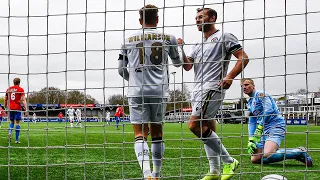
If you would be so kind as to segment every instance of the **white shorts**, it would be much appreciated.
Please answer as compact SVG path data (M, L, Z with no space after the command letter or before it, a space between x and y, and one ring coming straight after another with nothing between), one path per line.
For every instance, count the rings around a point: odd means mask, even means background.
M153 123L161 123L165 114L166 110L167 102L167 98L155 98L129 97L128 99L130 115L130 120L132 124L140 124L152 122Z
M192 94L192 100L191 98L192 104L192 115L195 116L199 116L203 119L210 119L215 118L216 115L219 109L222 104L223 99L225 94L217 91L211 90L203 90L201 91L194 91Z
M77 116L77 120L80 121L81 121L81 116Z
M74 121L74 117L72 116L69 117L70 122L73 121Z

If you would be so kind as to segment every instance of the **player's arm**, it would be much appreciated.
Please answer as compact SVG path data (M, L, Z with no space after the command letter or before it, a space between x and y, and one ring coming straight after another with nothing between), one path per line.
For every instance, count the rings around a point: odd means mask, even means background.
M224 38L225 46L227 53L233 54L237 59L237 61L235 65L232 70L228 73L226 77L219 83L219 87L221 87L224 89L229 89L229 88L231 85L233 80L236 76L242 72L247 65L249 61L247 54L245 52L235 36L229 33L227 33L222 37Z
M177 45L177 41L175 37L176 36L170 36L170 41L171 45L170 48L169 53L168 53L172 61L172 62L175 67L180 67L181 65L180 55L179 54Z
M259 137L255 137L255 133L257 124L257 117L253 115L252 111L255 109L255 106L251 106L251 108L248 108L249 112L250 112L249 116L248 127L248 139L247 150L249 154L255 154L257 148L256 144L260 141L260 138Z
M183 64L183 68L187 71L191 70L193 66L194 59L190 57L187 57L185 53L183 48L184 42L181 38L178 38L177 42L180 46L181 44L181 49L182 57L184 62Z
M129 81L129 73L127 69L128 61L128 60L127 56L125 56L121 54L119 54L118 65L118 71L119 75L125 79L125 80Z
M129 73L127 69L128 61L127 50L125 45L123 44L122 43L121 47L118 60L118 71L119 75L125 79L125 80L129 81Z
M244 52L242 48L233 53L233 54L237 59L237 61L234 67L233 68L227 75L223 80L223 81L220 82L219 87L223 86L223 89L228 89L231 85L233 80L236 76L242 72L247 65L249 61L247 54Z
M254 137L254 134L256 129L257 123L257 119L256 117L252 117L252 116L251 112L250 115L248 123L248 136L250 137Z
M234 67L227 76L232 79L233 79L239 74L240 74L247 65L249 61L247 54L244 52L242 48L240 49L233 53L233 54L237 59L237 61Z
M26 112L28 112L28 108L26 99L24 93L21 97L22 104L24 105L24 108Z

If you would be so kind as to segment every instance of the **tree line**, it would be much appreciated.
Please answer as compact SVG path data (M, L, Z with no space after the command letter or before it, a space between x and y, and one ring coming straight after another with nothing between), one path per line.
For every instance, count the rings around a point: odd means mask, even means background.
M38 91L31 92L27 95L27 99L28 103L33 104L86 104L92 104L99 102L89 94L84 94L83 92L75 90L70 91L62 90L56 87L46 87ZM169 96L167 104L167 111L174 110L174 106L177 109L183 108L190 107L190 92L187 87L188 86L183 86L181 89L177 88L174 90L169 90ZM124 106L125 113L129 113L128 103L128 99L126 95L119 94L115 94L107 98L106 104L115 105L119 104ZM4 104L4 97L0 97L0 104Z

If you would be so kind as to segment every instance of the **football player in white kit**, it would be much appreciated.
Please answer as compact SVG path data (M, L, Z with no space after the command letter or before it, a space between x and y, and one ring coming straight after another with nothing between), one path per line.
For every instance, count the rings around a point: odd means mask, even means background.
M67 113L65 113L69 116L70 126L71 127L73 127L74 117L75 110L74 110L72 106L67 110Z
M81 109L80 108L75 111L75 112L77 120L76 127L79 123L81 128L82 128L82 123L81 118L82 112L81 114Z
M36 118L36 113L33 113L33 123L36 123L37 117Z
M209 161L210 171L202 180L227 180L232 178L238 166L239 162L235 159L231 157L215 132L213 128L214 126L212 121L220 107L224 98L225 90L230 87L234 78L245 68L248 63L248 56L243 50L241 45L234 35L216 29L215 24L217 17L217 12L210 8L197 8L196 22L198 30L202 32L202 36L199 40L193 47L189 55L183 57L185 63L183 68L188 71L194 66L194 78L195 84L192 96L192 114L189 123L189 129L204 142L205 150ZM232 55L236 57L237 61L233 69L227 74L229 62ZM223 172L220 174L220 157L223 162ZM178 39L178 44L184 44L182 39Z
M172 35L166 34L156 29L158 22L158 7L149 4L139 10L140 18L139 19L142 29L131 35L126 38L119 55L119 61L118 72L129 84L128 93L128 97L130 116L130 120L133 126L135 138L134 150L145 179L159 179L162 165L162 160L164 152L164 147L162 129L162 121L165 113L169 87L168 55L171 58L173 65L177 67L181 66L181 62L178 51L176 37ZM148 125L150 125L150 132L152 140L151 151L152 151L153 171L150 170L149 153L149 148L147 143L148 129Z
M110 111L107 111L106 114L106 121L107 125L110 125Z

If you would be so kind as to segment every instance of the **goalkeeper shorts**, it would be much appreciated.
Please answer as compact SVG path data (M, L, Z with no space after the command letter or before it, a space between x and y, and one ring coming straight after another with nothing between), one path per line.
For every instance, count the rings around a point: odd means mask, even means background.
M266 130L265 130L264 134L261 138L261 142L259 143L257 143L257 148L263 149L266 141L271 141L275 143L280 147L281 143L281 142L284 138L285 130L285 126L284 124L280 124L275 126L274 126Z

